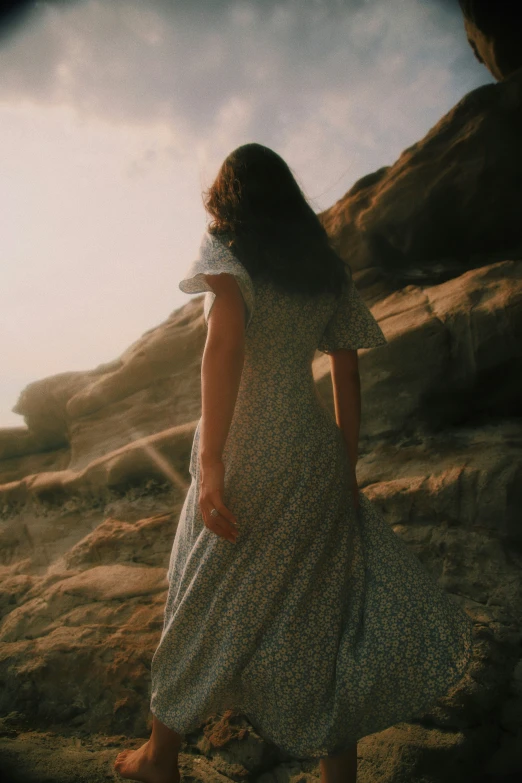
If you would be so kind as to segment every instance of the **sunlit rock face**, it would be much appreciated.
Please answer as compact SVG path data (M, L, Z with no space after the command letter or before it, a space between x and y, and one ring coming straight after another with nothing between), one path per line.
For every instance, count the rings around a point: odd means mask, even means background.
M359 780L448 782L514 780L522 767L522 523L522 260L517 184L521 166L520 76L471 92L396 163L359 181L348 194L321 217L353 270L355 281L388 339L384 346L359 352L362 404L358 484L437 581L463 605L475 622L476 647L472 667L461 683L415 722L401 724L359 741ZM196 297L144 334L119 357L86 373L66 373L35 381L21 393L16 408L28 426L0 431L0 773L5 760L22 779L58 779L99 780L112 775L112 763L125 738L149 738L150 663L161 634L171 547L190 476L187 470L194 429L201 410L200 377L205 331L201 297ZM180 759L184 777L202 781L249 780L266 783L319 780L318 763L292 760L263 740L241 715L216 715L185 740ZM318 353L312 366L319 394L333 413L329 357Z
M147 331L116 360L86 372L64 373L35 381L23 390L13 410L24 416L27 427L0 429L0 484L16 481L25 476L42 472L58 472L68 469L77 473L95 464L101 464L105 457L155 434L164 439L167 431L197 419L200 414L200 360L205 338L205 329L200 297L175 312L163 323ZM151 477L157 473L151 464Z
M522 69L500 83L483 86L468 93L419 141L404 151L396 162L362 178L335 204L322 214L323 223L354 270L376 269L398 287L407 282L425 281L428 285L455 277L466 270L498 260L522 258L522 204L520 196L522 177Z
M465 30L470 44L478 60L486 66L497 80L501 80L508 76L522 66L522 6L518 0L459 0L464 17Z

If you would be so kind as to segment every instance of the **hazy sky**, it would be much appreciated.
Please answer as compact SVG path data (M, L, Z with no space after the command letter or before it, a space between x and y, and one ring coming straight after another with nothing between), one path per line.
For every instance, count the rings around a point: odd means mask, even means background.
M90 369L112 360L189 299L177 286L198 248L207 223L200 192L211 183L224 157L238 145L254 140L273 148L287 160L317 212L331 205L362 176L396 160L402 150L422 137L467 91L495 80L475 59L466 39L457 0L78 0L36 3L0 37L0 198L2 261L0 279L0 427L24 425L23 418L11 411L21 390L30 382L65 371Z

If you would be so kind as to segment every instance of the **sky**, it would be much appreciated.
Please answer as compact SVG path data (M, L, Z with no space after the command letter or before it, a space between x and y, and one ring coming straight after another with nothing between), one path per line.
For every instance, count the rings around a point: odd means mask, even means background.
M89 370L112 360L191 298L177 287L197 251L208 222L200 195L212 182L224 158L237 146L253 141L269 146L285 158L316 212L331 206L361 177L396 160L404 149L418 140L468 91L495 80L475 58L467 41L457 0L52 0L20 4L24 10L0 26L0 244L0 427L24 426L24 418L11 410L25 385L62 372Z

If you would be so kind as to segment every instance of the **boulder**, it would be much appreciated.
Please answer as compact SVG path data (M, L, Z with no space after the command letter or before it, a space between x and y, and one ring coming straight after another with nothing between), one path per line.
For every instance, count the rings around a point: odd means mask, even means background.
M518 0L465 0L459 0L464 17L465 30L470 44L477 59L486 66L497 80L501 80L522 66L522 7Z
M456 277L466 270L501 260L522 258L522 203L519 195L522 178L522 68L501 83L482 86L465 95L420 141L403 151L396 162L358 180L344 196L320 216L340 253L349 261L352 270L364 270L375 269L388 281L388 290L401 289L408 283L424 282L430 285Z

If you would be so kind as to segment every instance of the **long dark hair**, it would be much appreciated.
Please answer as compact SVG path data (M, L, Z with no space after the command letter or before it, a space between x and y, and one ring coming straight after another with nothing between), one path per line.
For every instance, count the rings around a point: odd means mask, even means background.
M332 247L328 234L310 205L286 162L272 150L255 142L238 147L224 161L214 182L203 194L203 205L212 219L207 231L221 237L254 279L261 278L272 282L286 292L304 292L313 296L328 291L340 295L346 281L351 279L351 268Z

